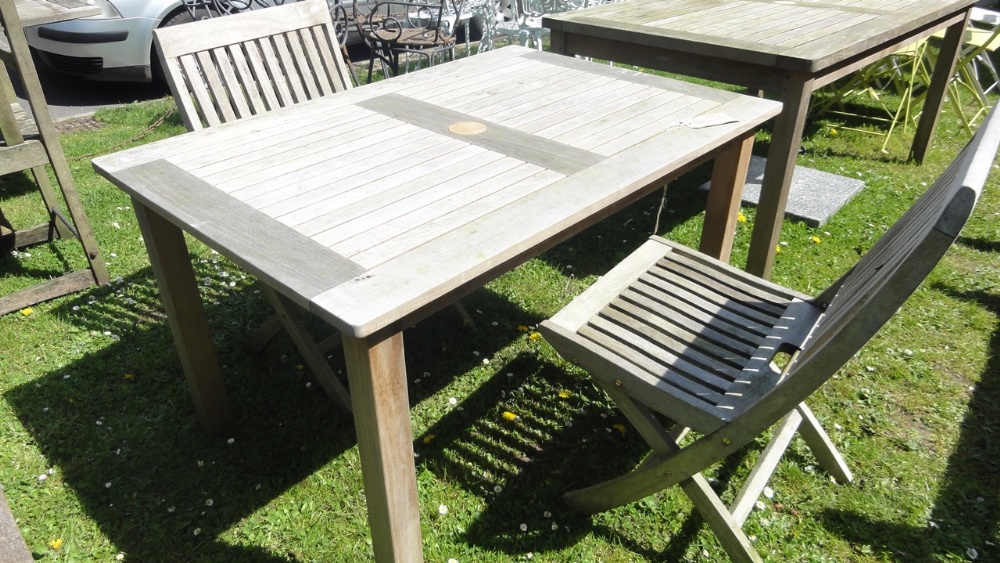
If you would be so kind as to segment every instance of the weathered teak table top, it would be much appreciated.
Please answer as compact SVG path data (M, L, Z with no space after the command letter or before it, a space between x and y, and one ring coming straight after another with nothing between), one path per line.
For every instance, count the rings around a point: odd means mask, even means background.
M187 231L240 264L264 282L342 330L376 557L380 560L417 561L422 559L401 329L662 185L666 180L710 156L716 158L702 249L720 256L728 256L745 168L755 128L780 110L777 103L518 47L508 47L263 115L94 159L95 169L131 195L201 421L214 433L228 432L231 422L219 370L181 231ZM703 114L726 114L734 121L697 129L681 123Z
M770 274L788 190L812 91L941 29L948 29L910 155L921 162L933 135L947 82L951 76L968 13L976 0L839 0L825 1L793 0L631 0L544 17L544 25L551 29L551 51L603 58L777 93L784 107L774 127L747 269L764 277Z
M28 27L101 14L100 8L86 3L81 0L15 0L15 5L23 27Z

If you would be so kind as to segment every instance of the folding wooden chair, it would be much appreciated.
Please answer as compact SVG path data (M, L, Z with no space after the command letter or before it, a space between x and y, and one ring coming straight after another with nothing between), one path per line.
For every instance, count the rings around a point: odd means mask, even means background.
M541 327L542 333L564 358L586 368L654 450L631 474L564 495L570 507L591 513L627 504L677 483L690 498L734 561L761 561L741 527L797 429L822 465L840 483L853 478L834 446L804 402L878 331L929 273L957 237L975 205L1000 143L1000 121L994 111L949 168L848 273L814 299L749 274L662 238L651 239ZM731 455L777 423L773 436L731 507L726 507L700 472ZM677 442L689 428L698 435L683 448ZM781 352L790 356L782 371L773 362ZM660 421L659 414L676 422L669 431Z

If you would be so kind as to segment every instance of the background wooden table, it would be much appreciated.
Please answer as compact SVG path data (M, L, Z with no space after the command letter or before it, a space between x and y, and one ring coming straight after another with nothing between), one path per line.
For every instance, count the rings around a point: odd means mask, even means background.
M775 121L746 270L769 278L812 91L941 29L947 29L910 155L921 162L932 138L948 81L952 75L968 14L975 0L844 0L825 2L790 0L629 0L619 3L547 16L542 23L551 30L551 51L598 58L744 86L754 90L774 92L785 107Z

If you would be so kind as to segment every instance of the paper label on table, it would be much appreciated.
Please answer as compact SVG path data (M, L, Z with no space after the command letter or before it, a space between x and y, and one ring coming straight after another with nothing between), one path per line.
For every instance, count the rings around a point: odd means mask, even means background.
M703 128L737 122L739 120L725 113L711 113L679 121L681 125L694 129Z

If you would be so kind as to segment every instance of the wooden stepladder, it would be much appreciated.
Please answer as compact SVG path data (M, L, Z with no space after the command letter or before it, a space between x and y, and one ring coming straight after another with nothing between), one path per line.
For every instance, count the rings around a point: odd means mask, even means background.
M22 27L92 15L99 10L76 0L0 0L0 23L3 27L3 35L0 39L0 58L6 64L0 65L0 176L29 169L39 190L48 214L48 221L31 227L16 229L4 216L0 200L0 247L6 251L63 238L73 237L79 240L89 266L0 297L0 316L30 305L108 282L109 276L78 194L49 112ZM15 96L9 69L16 72L25 91L34 121L18 115L20 108ZM51 166L57 185L51 183L46 166ZM68 213L63 213L58 192L62 194Z

